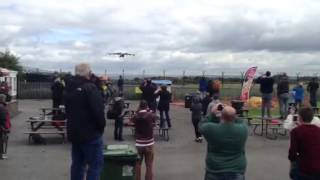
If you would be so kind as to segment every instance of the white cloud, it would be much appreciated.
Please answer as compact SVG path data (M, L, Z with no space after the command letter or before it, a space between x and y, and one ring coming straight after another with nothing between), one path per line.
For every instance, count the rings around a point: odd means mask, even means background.
M76 63L86 60L93 64L96 71L103 72L105 68L111 73L121 73L122 68L131 73L146 71L160 74L164 68L169 74L180 73L184 70L190 73L201 74L202 69L211 74L218 74L222 72L237 73L253 65L258 65L261 70L270 69L276 72L285 70L292 73L299 71L306 73L316 72L320 67L319 55L320 37L319 39L320 26L317 22L320 14L320 2L316 0L272 0L266 1L254 0L229 0L223 1L201 0L196 1L192 0L138 0L134 1L126 0L70 0L66 1L32 0L1 0L0 5L0 30L2 34L0 38L0 51L9 48L21 57L23 65L46 69L60 69L71 70ZM133 57L128 57L123 60L115 57L106 56L107 52L123 51L137 54Z

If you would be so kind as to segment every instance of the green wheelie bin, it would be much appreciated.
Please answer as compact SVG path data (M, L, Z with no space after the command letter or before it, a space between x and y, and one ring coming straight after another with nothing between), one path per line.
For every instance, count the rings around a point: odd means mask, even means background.
M104 156L104 165L101 177L101 180L134 180L135 178L135 166L137 161L139 157L136 149L134 146L126 145L109 145L105 147Z

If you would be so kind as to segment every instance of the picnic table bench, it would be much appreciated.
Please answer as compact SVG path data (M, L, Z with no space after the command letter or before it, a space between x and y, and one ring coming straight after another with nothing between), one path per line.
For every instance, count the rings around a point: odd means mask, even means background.
M64 143L66 138L66 124L65 126L66 120L51 120L46 118L40 117L31 117L30 119L25 122L29 124L29 131L28 131L23 134L28 134L28 143L31 144L32 136L37 134L40 135L45 135L54 134L61 135L62 137L62 143Z
M275 118L259 117L248 117L248 124L249 126L253 126L253 134L255 135L264 136L269 139L277 139L278 137L278 135L286 136L287 132L286 129L283 128L283 123L282 121ZM261 132L259 133L258 134L257 130L260 125L261 129ZM272 134L269 134L269 130L273 131L272 132ZM283 131L282 133L279 131Z
M158 132L159 137L166 141L169 141L170 138L169 133L169 128L162 128L157 124L156 123L153 129L153 130ZM135 125L132 123L128 123L127 126L131 127L132 133L134 136L135 132Z

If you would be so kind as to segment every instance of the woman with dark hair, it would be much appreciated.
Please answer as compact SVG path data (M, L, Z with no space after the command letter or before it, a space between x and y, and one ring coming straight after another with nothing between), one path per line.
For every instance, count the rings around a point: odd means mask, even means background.
M155 96L157 97L159 96L160 98L158 106L158 109L160 113L160 127L163 128L164 128L164 124L165 120L166 120L168 128L171 128L171 123L169 114L171 98L171 93L167 90L167 86L163 85L162 87L155 92ZM166 119L164 119L163 113L165 113Z

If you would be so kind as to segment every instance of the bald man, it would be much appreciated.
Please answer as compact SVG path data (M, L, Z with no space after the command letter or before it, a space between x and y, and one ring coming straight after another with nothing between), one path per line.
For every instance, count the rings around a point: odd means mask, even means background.
M236 110L230 106L226 106L224 105L221 109L221 103L212 108L212 113L215 114L221 115L220 120L221 121L217 121L217 117L215 115L209 116L201 122L200 121L199 127L200 133L204 136L208 143L206 163L206 171L205 180L244 180L245 178L246 165L245 146L248 135L248 130L247 125L237 118L236 114Z

